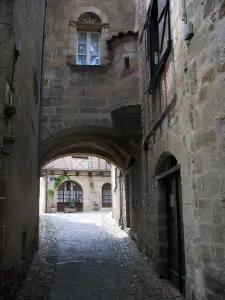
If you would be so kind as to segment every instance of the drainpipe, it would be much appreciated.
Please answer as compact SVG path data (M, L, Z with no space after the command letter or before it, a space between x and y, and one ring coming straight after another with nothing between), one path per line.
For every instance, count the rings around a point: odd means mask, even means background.
M48 8L48 0L45 0L45 6L44 25L43 33L42 46L42 60L41 73L40 92L40 100L39 119L39 136L38 155L38 160L40 165L40 147L42 137L41 130L41 124L43 108L43 91L44 79L45 61L45 54L46 36L47 26ZM39 170L38 175L40 178L40 168L41 166L39 165Z
M38 141L38 178L40 178L41 167L40 164L40 147L42 134L41 133L41 122L42 118L43 104L42 105L43 99L43 91L44 75L44 71L45 63L44 65L45 57L45 44L46 40L47 18L48 0L45 0L45 5L44 20L44 24L42 42L42 60L41 71L40 90L40 99L39 118L39 129L38 136L39 134ZM39 224L39 213L38 213L37 220L37 224ZM39 229L37 229L37 235L39 238ZM40 194L40 183L39 185L39 196ZM38 202L38 210L39 212L39 200Z

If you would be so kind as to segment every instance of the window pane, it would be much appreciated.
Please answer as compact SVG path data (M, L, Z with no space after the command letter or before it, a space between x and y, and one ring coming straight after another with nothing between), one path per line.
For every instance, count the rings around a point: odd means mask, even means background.
M160 18L161 14L165 7L168 1L169 0L158 0L158 18Z
M99 43L99 34L97 33L91 33L91 43Z
M159 52L161 52L163 42L164 36L163 37L165 26L165 19L164 17L161 21L160 23L159 21Z
M78 43L81 44L86 44L87 40L87 33L79 33Z
M168 8L163 15L159 23L159 46L160 58L164 58L163 57L165 53L168 49L170 40L169 27L169 13Z
M99 56L91 56L90 63L90 65L99 65L100 64L100 60Z
M86 65L86 55L78 55L78 59L77 63L81 65Z
M99 54L99 44L91 44L90 47L90 55L93 56L98 56Z
M86 44L79 44L78 47L78 54L86 54Z

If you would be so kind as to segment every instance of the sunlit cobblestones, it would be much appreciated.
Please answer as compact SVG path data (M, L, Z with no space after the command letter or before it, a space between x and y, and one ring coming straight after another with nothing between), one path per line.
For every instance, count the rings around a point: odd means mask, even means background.
M41 217L40 232L40 248L33 262L31 269L22 289L17 295L16 300L26 299L63 300L69 299L84 300L94 299L116 300L136 300L151 299L149 300L183 299L176 290L170 284L165 281L158 279L147 260L139 251L124 231L118 227L108 211L103 212L45 215Z

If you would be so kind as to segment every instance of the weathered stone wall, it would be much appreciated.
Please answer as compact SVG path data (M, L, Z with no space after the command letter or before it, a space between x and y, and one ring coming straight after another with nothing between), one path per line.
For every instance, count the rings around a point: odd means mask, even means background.
M143 197L142 224L138 231L140 245L143 251L150 256L157 270L160 256L159 225L155 225L159 222L158 194L157 187L151 180L155 174L156 166L162 154L169 153L173 154L181 166L182 194L186 265L186 283L187 299L223 299L225 284L225 249L224 244L225 240L224 201L224 115L225 111L224 98L225 89L224 80L224 51L225 1L196 1L188 0L186 4L186 17L182 5L182 1L170 1L173 47L170 62L175 75L175 80L166 73L165 81L169 82L166 86L168 95L175 99L175 105L161 122L154 134L152 131L153 113L151 109L151 104L155 99L146 93L148 86L144 40L140 43L139 56L140 81L141 97L143 112L142 116L143 132L143 144L147 145L148 150L143 150ZM184 42L183 19L193 23L195 35L189 43ZM146 14L145 0L138 9L139 29L141 34Z
M38 222L38 201L39 179L38 152L39 130L40 87L42 46L44 15L44 0L38 1L16 1L1 1L0 8L0 39L1 43L0 60L0 108L0 161L1 165L0 180L0 248L1 295L2 299L10 299L20 279L25 273L27 266L32 258L37 246ZM3 115L5 107L3 103L12 105L16 107L16 113L10 120ZM20 50L19 57L14 62L15 44L19 45L16 49ZM12 102L9 101L9 94L6 90L7 83L12 93Z
M92 176L88 176L88 172L82 171L79 172L79 175L75 175L76 171L70 171L66 174L70 176L69 180L78 183L81 187L83 191L83 211L91 211L93 208L93 204L95 203L99 204L100 209L102 206L102 188L104 184L109 183L111 184L111 172L106 172L104 176L98 175L98 172L93 172ZM58 176L56 175L60 175L63 174L63 171L59 170L54 170L52 175L44 175L47 176L47 189L54 189L54 180L51 179ZM52 203L52 199L51 199L48 194L47 203L47 212L50 212L50 207ZM56 188L55 193L53 200L53 203L57 204L57 190Z
M79 126L98 126L112 128L111 110L126 105L139 104L138 87L136 44L136 38L133 34L118 38L108 46L107 40L116 35L121 31L125 33L134 29L134 17L135 9L134 2L129 0L123 1L83 1L79 0L55 1L49 1L49 10L45 65L45 74L43 112L43 123L42 138L46 139L60 132ZM101 66L78 66L75 59L76 53L77 29L75 24L80 15L85 12L93 12L98 14L104 24L101 34ZM124 57L130 57L130 70L125 70L124 61Z

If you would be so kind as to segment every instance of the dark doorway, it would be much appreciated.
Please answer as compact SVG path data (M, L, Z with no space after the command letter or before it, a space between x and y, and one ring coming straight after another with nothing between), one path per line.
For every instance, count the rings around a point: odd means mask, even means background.
M108 184L104 184L102 188L102 207L112 207L112 191L111 184L107 183Z
M166 213L165 218L161 218L161 214L160 219L166 220L166 224L160 224L161 227L159 229L162 234L161 228L166 229L167 241L167 261L166 259L167 267L166 266L168 278L177 289L185 296L185 262L184 239L183 223L182 202L180 168L174 156L168 156L160 168L161 173L154 178L158 183L159 193L160 197L159 202L161 202L161 209L163 204L165 208L160 210Z

